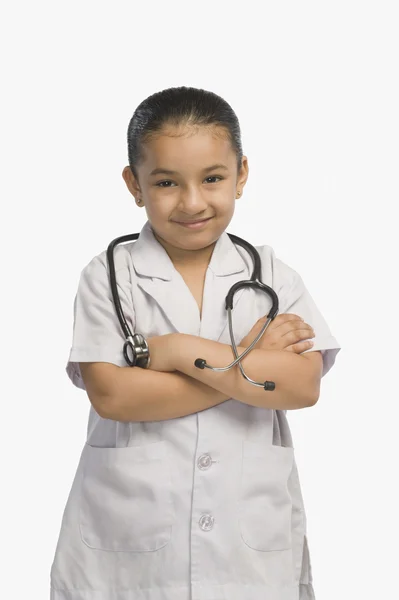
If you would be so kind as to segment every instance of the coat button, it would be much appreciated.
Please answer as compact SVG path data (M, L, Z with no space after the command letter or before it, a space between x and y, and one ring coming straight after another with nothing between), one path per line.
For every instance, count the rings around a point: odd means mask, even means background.
M211 456L208 454L202 454L198 459L197 464L199 469L203 470L207 469L211 466L212 462Z
M213 528L214 524L214 517L211 515L207 514L203 514L199 520L199 524L202 530L205 531L209 531Z

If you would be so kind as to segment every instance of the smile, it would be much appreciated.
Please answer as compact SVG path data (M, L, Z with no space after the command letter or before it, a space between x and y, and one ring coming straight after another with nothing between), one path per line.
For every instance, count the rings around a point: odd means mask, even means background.
M198 229L202 227L214 217L212 217L207 219L199 221L189 222L178 222L176 221L174 222L184 227L190 228L193 229Z

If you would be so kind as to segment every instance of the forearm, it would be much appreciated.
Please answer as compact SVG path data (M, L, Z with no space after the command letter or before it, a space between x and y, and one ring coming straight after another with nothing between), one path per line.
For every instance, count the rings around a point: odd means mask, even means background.
M106 403L107 409L106 418L123 422L152 421L161 421L181 417L201 411L217 405L230 398L226 394L180 372L161 372L138 368L123 367L118 370L114 388L113 398Z
M244 379L237 364L228 371L216 372L206 368L202 369L195 367L194 362L197 358L202 358L214 367L221 367L229 364L234 360L233 350L229 345L186 334L175 334L176 338L174 346L173 366L179 371L221 392L242 402L253 406L284 410L298 409L313 405L317 398L317 392L315 382L306 358L294 353L274 350L254 349L241 361L244 371L249 378L257 382L271 381L275 382L275 390L266 392L263 387L254 386ZM238 345L237 350L240 355L246 349Z

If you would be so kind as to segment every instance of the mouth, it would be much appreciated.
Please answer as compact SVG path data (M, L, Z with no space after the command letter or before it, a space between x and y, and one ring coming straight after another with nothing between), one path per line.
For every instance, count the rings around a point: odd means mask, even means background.
M173 221L177 224L190 228L199 228L212 219L213 217L208 218L194 221L185 221L181 222L177 221Z

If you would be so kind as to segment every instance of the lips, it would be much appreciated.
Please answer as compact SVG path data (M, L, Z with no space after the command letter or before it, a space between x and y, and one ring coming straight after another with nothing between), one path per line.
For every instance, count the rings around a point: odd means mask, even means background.
M194 221L176 221L177 223L186 224L192 224L201 222L211 219L209 218L205 218L207 219L202 219Z

